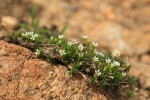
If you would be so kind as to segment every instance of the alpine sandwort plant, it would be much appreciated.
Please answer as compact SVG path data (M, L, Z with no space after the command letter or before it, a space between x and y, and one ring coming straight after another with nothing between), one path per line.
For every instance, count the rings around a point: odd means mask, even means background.
M117 49L113 50L111 54L105 54L101 51L97 49L98 45L98 43L88 41L88 36L83 36L82 43L78 43L76 40L68 41L66 40L64 35L63 34L65 29L63 29L60 35L56 36L51 35L49 31L48 30L44 30L38 27L38 21L35 21L34 16L34 14L32 14L32 25L30 29L28 25L22 25L22 28L23 26L25 30L21 30L20 32L16 33L11 33L9 36L9 42L11 42L22 45L23 46L31 48L35 53L38 57L42 57L48 59L46 60L50 62L57 61L55 62L60 62L66 66L70 64L73 66L69 69L71 74L73 75L77 75L79 73L77 72L82 72L88 76L89 77L89 81L91 84L95 84L100 88L108 89L119 90L122 85L124 86L128 86L129 90L130 91L126 91L127 96L131 96L131 94L133 94L135 86L134 87L135 80L136 82L135 78L130 75L129 76L129 72L130 66L129 61L121 56L121 52ZM44 38L44 35L41 33L45 33L49 34L50 38Z
M56 60L61 62L65 64L66 65L73 64L72 68L70 70L71 74L76 75L79 71L84 72L89 76L89 80L91 84L96 84L100 87L102 88L106 88L119 89L119 85L129 85L132 78L128 73L130 66L128 60L122 58L121 56L121 52L117 49L113 50L111 54L110 55L106 55L97 49L98 44L93 42L88 41L88 37L87 36L83 36L83 44L79 44L76 40L68 41L65 40L65 36L63 34L59 35L57 36L59 37L51 36L50 38L43 42L42 39L42 35L34 33L34 32L24 32L20 34L22 35L17 35L22 41L21 43L26 41L29 43L34 43L34 50L36 55L42 57L47 58L47 61L51 61ZM44 44L49 46L45 47ZM128 92L127 92L128 95L130 93ZM130 92L131 93L132 88Z

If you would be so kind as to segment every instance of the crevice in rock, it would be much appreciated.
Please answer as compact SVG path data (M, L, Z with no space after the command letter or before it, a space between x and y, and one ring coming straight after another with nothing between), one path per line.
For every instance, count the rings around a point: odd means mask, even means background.
M14 92L14 93L16 96L17 97L19 93L19 89L20 83L21 73L24 66L24 64L26 60L22 61L21 62L20 67L18 73L18 80L15 91Z
M31 56L25 57L27 59L20 61L20 65L19 70L17 74L18 74L18 80L15 91L14 92L14 93L17 99L17 96L18 98L20 84L21 78L21 73L24 67L25 62L30 59L32 58L32 54Z

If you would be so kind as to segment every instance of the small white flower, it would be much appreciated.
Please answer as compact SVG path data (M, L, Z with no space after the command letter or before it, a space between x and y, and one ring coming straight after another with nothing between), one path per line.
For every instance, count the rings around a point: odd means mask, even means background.
M35 33L31 32L26 32L21 34L23 35L21 36L31 36Z
M75 44L79 43L75 40L72 40L73 45L74 44Z
M49 38L52 40L55 38L52 36Z
M32 33L34 32L24 32L26 33L22 33L22 36L26 37L30 37L31 40L34 40L38 37L40 36L37 34Z
M116 66L120 66L120 63L117 61L113 61L111 64L112 67Z
M87 39L89 37L87 36L83 36L84 39Z
M122 72L122 76L126 76L127 74L128 73Z
M97 47L98 45L98 43L92 42L93 46Z
M35 40L35 37L33 36L29 39L34 40Z
M93 61L97 62L99 58L95 56L93 59Z
M73 44L73 42L68 41L67 45L68 44L70 46L74 45Z
M29 39L34 40L39 36L38 34L34 34L30 36L32 37Z
M37 49L36 50L35 54L38 55L42 54L41 53L41 50Z
M61 50L59 51L60 55L65 55L66 54L65 50Z
M118 57L122 54L121 53L119 50L115 49L114 51L113 49L112 56L114 57Z
M138 88L133 89L136 91L138 91Z
M38 37L39 35L38 34L34 34L34 37Z
M26 34L24 33L22 33L22 36L26 36Z
M65 37L64 35L58 35L58 38L61 39Z
M77 46L79 47L78 48L82 51L83 49L83 45L81 44Z
M83 54L81 53L79 53L79 57L83 57Z
M94 53L98 55L99 53L96 48L94 51Z
M26 32L26 34L31 35L35 34L32 32Z
M95 75L100 76L101 74L100 70L95 70Z
M107 59L105 59L105 60L107 64L111 63L111 59L109 58Z
M104 54L101 52L99 52L99 55L103 57L104 57Z

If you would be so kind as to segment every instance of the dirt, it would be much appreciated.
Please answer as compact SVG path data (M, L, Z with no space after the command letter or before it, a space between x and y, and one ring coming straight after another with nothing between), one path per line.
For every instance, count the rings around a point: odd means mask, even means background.
M77 0L34 0L17 0L13 1L9 0L0 0L0 20L0 36L6 35L9 31L16 30L15 25L21 21L25 21L27 23L31 23L30 13L31 6L33 2L37 9L36 18L40 18L40 27L46 26L48 28L55 28L54 32L55 31L60 31L65 25L68 26L68 30L65 33L66 38L70 40L73 39L80 41L83 35L88 35L90 40L94 41L99 43L99 48L104 51L109 52L116 48L122 51L123 55L129 56L132 66L133 66L130 73L138 77L140 83L140 87L138 91L133 98L129 99L136 100L146 100L150 99L150 60L150 0L91 0ZM109 100L113 98L102 93L98 93L88 86L83 78L80 79L76 78L74 79L70 78L65 67L58 65L56 66L36 58L33 59L34 54L30 51L24 48L20 47L0 41L0 57L1 59L0 64L1 76L0 95L2 99L4 98L8 99L13 98L23 99L21 98L30 99L47 99L51 98L56 99L73 99L84 100L91 99L95 100L99 99L104 100ZM51 75L51 71L52 71L54 75ZM50 79L55 78L56 80Z

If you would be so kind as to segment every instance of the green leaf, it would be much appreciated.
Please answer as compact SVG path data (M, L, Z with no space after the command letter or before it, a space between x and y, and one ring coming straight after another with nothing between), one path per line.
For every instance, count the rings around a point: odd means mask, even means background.
M45 55L48 61L51 61L52 60L52 56L50 55Z
M51 36L51 32L47 29L43 29L43 28L36 31L39 33L45 33L49 35L50 36Z
M72 74L75 74L78 70L80 66L80 62L78 62L73 65Z
M60 33L60 34L64 34L68 27L67 26L63 27L63 28Z
M20 27L24 28L26 30L30 30L29 26L25 24L20 23L20 25L19 23Z
M33 29L37 29L39 25L40 20L39 22L39 20L35 20L32 24Z
M127 97L131 97L133 95L133 91L131 90L129 90L126 94Z

